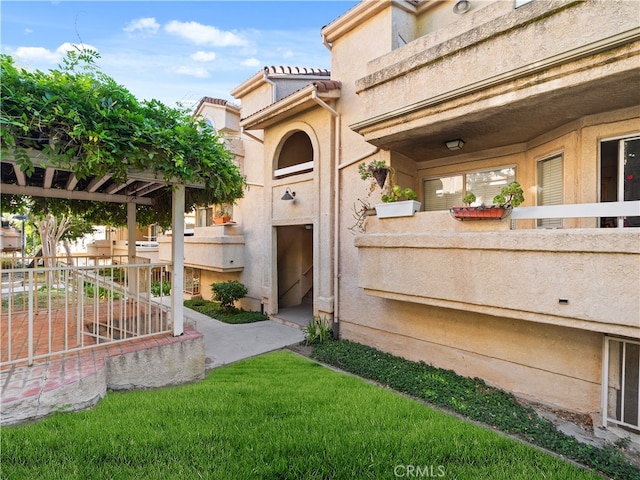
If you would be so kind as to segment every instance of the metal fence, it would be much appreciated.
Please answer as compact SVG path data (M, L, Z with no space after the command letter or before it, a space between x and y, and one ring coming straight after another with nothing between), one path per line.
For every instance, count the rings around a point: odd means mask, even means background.
M94 257L74 257L72 263L66 259L27 259L9 262L5 257L2 262L2 300L0 304L1 339L0 348L0 366L22 362L32 365L35 360L57 354L93 347L100 344L171 332L169 309L163 305L163 297L168 296L170 291L168 263L125 263L116 258Z

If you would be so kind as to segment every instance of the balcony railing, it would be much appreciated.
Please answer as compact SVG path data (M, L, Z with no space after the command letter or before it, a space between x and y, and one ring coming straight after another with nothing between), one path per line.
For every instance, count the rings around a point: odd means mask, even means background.
M0 305L0 320L2 324L0 366L22 363L32 364L36 360L58 354L90 348L100 344L170 332L170 316L167 307L163 305L163 286L168 280L167 264L140 263L122 264L106 258L74 257L72 266L55 258L52 267L45 267L42 259L26 259L18 264L3 259L2 272L2 301Z
M575 218L591 218L595 217L604 218L617 218L619 227L625 226L625 221L626 217L640 217L640 201L626 201L624 202L608 202L554 205L548 206L519 207L513 210L511 218L515 220L522 219L552 219Z

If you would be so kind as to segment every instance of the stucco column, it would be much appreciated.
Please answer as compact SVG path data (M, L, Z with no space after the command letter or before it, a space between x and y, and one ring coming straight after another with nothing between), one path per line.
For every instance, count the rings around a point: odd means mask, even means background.
M184 315L183 296L184 274L184 220L185 198L185 189L184 185L176 185L172 193L172 278L171 301L171 310L173 326L173 336L179 336L183 334L183 323Z

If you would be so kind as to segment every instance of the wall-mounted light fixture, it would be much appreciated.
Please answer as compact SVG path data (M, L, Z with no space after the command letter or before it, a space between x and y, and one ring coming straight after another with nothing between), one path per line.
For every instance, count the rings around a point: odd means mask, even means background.
M446 141L445 144L448 149L452 151L458 150L462 149L465 143L462 139L453 139L455 140Z
M289 201L290 200L294 200L296 193L291 191L289 187L287 187L285 191L285 192L281 198L281 200L285 200Z
M466 0L458 0L454 6L452 11L456 14L463 14L467 12L470 9L471 5L470 1Z

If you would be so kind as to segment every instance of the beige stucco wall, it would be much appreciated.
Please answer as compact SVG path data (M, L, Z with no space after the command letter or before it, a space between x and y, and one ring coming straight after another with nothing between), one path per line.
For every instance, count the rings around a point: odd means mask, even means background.
M424 361L437 367L455 370L460 375L484 378L489 384L506 389L526 398L569 410L595 414L600 411L600 398L602 335L597 333L471 313L370 297L352 309L351 303L342 310L348 319L343 318L339 329L343 338L369 345L414 361ZM383 311L385 315L376 315L375 311Z

